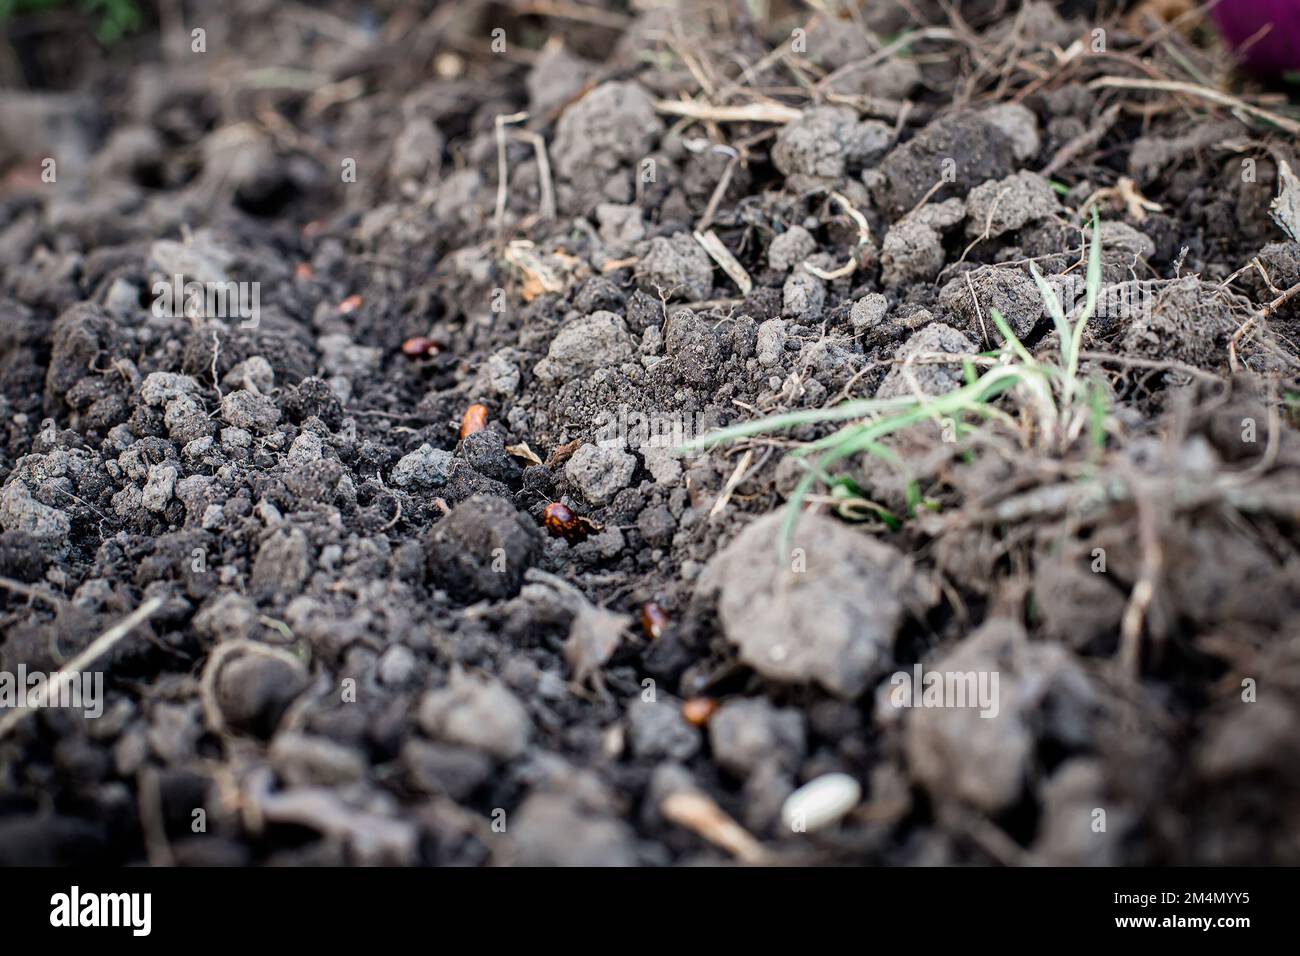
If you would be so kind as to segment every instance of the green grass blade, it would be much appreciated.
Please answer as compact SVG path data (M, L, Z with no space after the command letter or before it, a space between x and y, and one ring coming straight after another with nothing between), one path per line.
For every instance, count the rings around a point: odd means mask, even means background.
M1030 262L1030 271L1046 307L1054 323L1058 336L1063 365L1069 365L1069 351L1073 344L1073 332L1056 292L1042 276L1035 263Z
M891 399L866 399L847 402L833 408L807 409L759 419L719 429L685 442L676 449L680 452L685 452L708 449L739 439L795 427L799 425L848 420L908 407L915 404L915 399L905 396Z
M1037 364L1032 356L1027 350L997 309L990 309L990 315L991 319L1005 340L1022 360L1029 365Z
M1097 209L1094 205L1092 212L1093 224L1093 233L1090 248L1086 279L1086 296L1084 312L1079 324L1083 325L1094 315L1101 284L1101 244L1099 214Z
M1084 312L1074 329L1069 361L1066 366L1067 381L1072 385L1077 374L1083 335L1086 325L1095 313L1101 285L1101 244L1099 215L1095 205L1092 210L1093 216L1093 232L1088 262L1086 284L1086 298Z

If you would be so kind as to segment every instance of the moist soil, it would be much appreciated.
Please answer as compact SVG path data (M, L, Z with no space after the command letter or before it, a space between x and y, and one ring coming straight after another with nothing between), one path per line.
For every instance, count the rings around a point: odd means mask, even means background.
M929 3L755 4L326 3L315 8L242 0L206 12L184 5L106 48L71 8L9 20L0 102L0 671L101 673L103 710L0 708L0 862L140 864L1300 864L1300 441L1297 431L1300 246L1269 210L1297 156L1290 88L1240 74L1209 26L1174 4ZM783 530L801 466L786 453L839 427L817 422L679 455L675 447L716 427L861 399L945 394L1004 346L991 309L1045 362L1060 346L1030 269L1081 291L1095 206L1108 300L1087 328L1080 377L1093 389L1095 417L1066 447L1043 448L1024 394L1000 396L987 420L927 420L889 440L890 457L852 455L813 488L792 536ZM895 674L997 675L996 708L897 706ZM847 774L858 789L816 826L791 825L790 794L826 774ZM719 831L719 810L750 836Z

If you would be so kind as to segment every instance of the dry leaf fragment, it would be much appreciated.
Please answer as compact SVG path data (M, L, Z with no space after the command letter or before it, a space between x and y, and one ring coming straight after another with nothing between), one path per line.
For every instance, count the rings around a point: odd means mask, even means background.
M505 260L521 273L524 279L521 294L527 303L546 293L559 293L564 291L564 283L536 252L533 242L522 240L511 241L505 252Z
M515 457L525 460L534 465L543 465L542 461L531 449L527 443L520 443L515 445L506 446L504 450L509 454Z
M1300 182L1285 160L1281 160L1278 168L1280 187L1278 196L1271 202L1269 209L1270 216L1288 235L1294 241L1300 241Z

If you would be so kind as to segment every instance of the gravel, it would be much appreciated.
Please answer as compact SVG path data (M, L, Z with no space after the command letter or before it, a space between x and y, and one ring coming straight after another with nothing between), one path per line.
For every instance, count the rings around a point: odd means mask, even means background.
M726 702L713 716L708 723L710 745L715 761L735 776L743 779L763 764L770 761L787 770L797 767L805 752L805 731L803 715L798 710L778 708L764 698L745 698Z
M657 237L651 240L640 256L637 272L639 286L655 294L661 294L669 299L702 300L709 298L713 284L713 261L696 240L689 233L677 233L670 237Z
M223 666L217 678L216 697L224 722L232 728L265 738L269 737L290 703L307 686L307 677L302 668L280 658L258 653L240 655Z
M245 389L240 389L225 396L221 402L221 419L232 426L252 433L265 434L270 432L280 420L281 413L279 408L271 399Z
M1061 210L1056 194L1047 180L1033 172L1021 171L1001 180L990 181L974 188L967 197L966 206L968 216L966 228L968 235L992 238L1021 228L1029 223L1051 217Z
M768 263L770 268L781 273L787 273L791 269L800 264L810 255L816 251L816 242L810 233L802 226L792 225L788 230L775 236L768 248Z
M598 311L587 317L578 319L560 329L550 344L546 357L536 365L534 372L539 379L546 382L565 381L632 360L635 354L634 345L623 317L607 311Z
M778 511L750 523L738 537L710 560L696 584L697 598L706 604L716 603L723 630L745 663L772 680L795 683L817 683L836 696L854 697L891 665L893 639L909 608L919 609L934 599L928 583L913 570L910 560L895 548L820 515L803 516L788 551L777 551L785 515Z
M454 506L449 514L433 527L424 544L430 577L455 601L466 603L485 598L506 598L519 592L525 570L534 564L541 552L541 534L534 523L518 513L507 500L491 495L477 494Z
M690 760L701 748L701 735L697 728L688 723L681 713L681 702L672 698L662 698L650 703L639 698L627 707L627 738L633 753L640 758L666 758L679 761Z
M426 693L420 702L418 716L420 727L434 739L480 751L502 760L510 760L524 752L531 736L532 726L527 710L515 695L497 680L453 672L451 683L448 687Z
M914 364L907 366L893 365L874 396L879 399L912 395L918 390L925 395L938 396L952 391L964 385L963 367L959 364ZM895 356L895 360L904 360L923 353L942 353L954 355L973 355L977 349L967 336L945 324L936 322L913 334L899 349Z
M1023 339L1045 315L1042 297L1032 278L1018 269L998 267L981 267L949 281L939 292L939 304L954 320L953 325L977 342L999 343L1003 338L990 318L991 310L997 309L1017 337Z
M392 483L398 487L414 492L428 492L445 484L451 472L453 459L452 453L434 448L426 443L401 458L394 467L392 474Z
M636 468L637 460L635 456L618 448L595 444L586 444L577 450L565 465L565 474L586 500L595 505L604 505L629 484Z

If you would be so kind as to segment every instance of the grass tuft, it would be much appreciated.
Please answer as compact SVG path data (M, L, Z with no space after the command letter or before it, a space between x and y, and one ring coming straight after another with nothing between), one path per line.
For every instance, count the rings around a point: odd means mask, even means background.
M1030 269L1059 337L1059 361L1050 364L1035 359L996 309L990 317L1004 338L1000 362L978 376L971 360L963 362L965 385L940 396L918 395L848 401L834 407L790 412L723 428L684 444L683 451L699 451L808 424L848 422L830 434L790 452L807 469L791 494L780 545L783 555L788 549L798 517L815 483L820 480L840 496L851 495L859 503L867 500L851 479L833 472L837 465L862 452L879 458L907 478L907 517L913 517L921 503L920 484L908 474L908 464L881 440L928 420L953 422L958 434L967 429L966 421L998 421L1015 428L1018 424L997 402L1005 396L1017 394L1031 414L1036 444L1047 454L1065 453L1088 427L1091 442L1098 450L1104 443L1108 396L1100 385L1081 390L1077 377L1084 330L1095 311L1101 285L1100 222L1094 207L1086 277L1086 300L1077 322L1071 323L1054 291L1031 262ZM898 527L899 518L876 504L865 510L875 511L888 527Z

